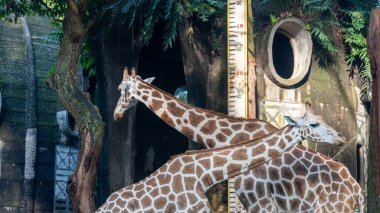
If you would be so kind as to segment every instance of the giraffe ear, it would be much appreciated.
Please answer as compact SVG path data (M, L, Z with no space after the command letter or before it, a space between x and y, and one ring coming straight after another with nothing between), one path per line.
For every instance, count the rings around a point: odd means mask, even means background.
M154 77L152 77L150 78L145 79L143 80L149 84L156 78Z
M287 122L288 123L290 124L288 125L297 126L299 125L299 121L298 123L297 119L293 118L289 116L284 116L284 118Z

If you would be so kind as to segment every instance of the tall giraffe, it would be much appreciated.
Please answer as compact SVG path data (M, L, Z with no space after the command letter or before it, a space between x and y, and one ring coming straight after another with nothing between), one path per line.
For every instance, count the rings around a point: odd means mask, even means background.
M255 140L248 141L225 147L205 150L189 151L184 154L175 156L151 175L139 182L129 186L111 194L107 201L97 212L121 212L123 211L132 212L210 212L210 206L205 194L208 189L219 182L246 172L278 156L290 148L305 139L321 143L340 144L345 140L333 129L326 124L322 123L316 128L315 124L321 121L309 116L313 114L307 114L300 118L293 118L284 116L290 125ZM352 198L348 202L356 205L357 199Z
M121 96L115 109L114 118L117 120L122 118L124 111L139 101L143 103L165 122L189 138L197 142L206 148L221 147L241 142L247 139L253 139L277 130L277 128L267 122L251 119L242 119L230 117L223 114L210 111L198 108L181 101L169 94L157 88L150 84L153 78L143 80L133 72L129 76L127 69L124 72L123 80L119 87L121 91ZM310 203L311 198L317 201L321 199L316 190L312 196L309 192L307 198L304 193L297 190L287 190L288 199L284 199L283 193L285 188L289 188L289 182L292 188L298 187L302 189L307 189L310 183L303 181L298 181L297 186L293 184L292 176L286 176L277 168L284 168L289 171L285 174L291 174L307 181L309 172L313 165L321 164L320 155L326 161L332 161L332 160L311 150L307 150L302 145L298 145L289 151L292 157L282 155L274 161L268 163L237 177L235 186L239 199L244 202L244 206L252 212L256 212L260 210L263 212L272 212L276 211L283 212L294 212L312 210L316 208L316 203ZM342 177L347 177L344 175L334 175L347 170L343 164L338 167L324 167L326 173L330 174L333 181L343 184ZM331 184L328 180L322 179L317 179L313 185L326 185ZM347 191L341 191L339 198L348 197L351 192ZM286 158L291 158L293 165L286 165ZM360 188L355 187L354 194L362 193ZM263 175L262 171L271 171L271 176ZM255 193L252 192L252 188L255 183ZM312 156L305 159L305 155ZM280 180L274 179L281 176ZM348 173L350 179L352 178ZM296 204L294 200L298 201Z

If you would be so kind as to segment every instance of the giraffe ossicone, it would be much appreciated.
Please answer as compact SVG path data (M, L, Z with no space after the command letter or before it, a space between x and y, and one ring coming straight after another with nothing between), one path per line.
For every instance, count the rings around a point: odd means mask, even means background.
M252 212L262 211L267 212L272 212L276 210L280 212L289 212L312 211L319 208L325 202L312 186L321 186L330 187L343 184L352 181L352 186L349 190L342 190L336 193L330 193L330 200L335 202L333 208L329 208L330 211L342 212L338 209L352 209L352 206L348 207L346 200L352 200L351 197L362 197L360 187L348 172L347 168L343 165L338 163L323 155L307 149L301 145L297 145L286 153L262 166L237 177L235 186L239 199L243 201L245 207ZM141 101L165 122L186 136L197 142L206 148L219 147L235 144L248 139L253 139L277 130L273 125L263 121L251 119L239 119L195 107L179 100L167 93L147 83L137 76L133 77L123 79L122 85L128 81L134 82L133 99ZM128 92L128 88L122 87L122 95L115 110L115 115L122 115L127 105L123 96L123 92ZM324 174L328 174L330 178L326 180L318 178L308 179L309 171L313 177L315 167L322 167ZM298 177L297 181L298 187L294 185L294 177ZM310 105L306 104L306 112L310 111ZM296 189L296 187L305 189L305 193ZM336 166L324 166L328 163ZM344 189L347 186L340 186ZM287 196L283 195L285 191Z

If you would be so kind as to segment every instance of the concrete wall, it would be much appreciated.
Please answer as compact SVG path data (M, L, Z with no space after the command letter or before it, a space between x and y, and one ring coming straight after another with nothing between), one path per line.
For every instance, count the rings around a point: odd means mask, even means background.
M24 159L25 143L25 123L26 93L27 89L26 82L26 57L24 37L21 23L8 23L0 21L0 79L6 83L2 91L3 97L3 107L0 118L0 212L18 212L21 205L23 186ZM59 107L55 94L44 85L44 78L48 71L55 63L58 46L54 45L47 45L43 41L48 32L52 30L48 23L48 20L40 17L27 18L30 28L34 49L37 80L37 122L38 126L36 174L35 212L52 212L53 208L54 188L53 184L54 176L54 146L58 137L58 128L56 124L55 114Z

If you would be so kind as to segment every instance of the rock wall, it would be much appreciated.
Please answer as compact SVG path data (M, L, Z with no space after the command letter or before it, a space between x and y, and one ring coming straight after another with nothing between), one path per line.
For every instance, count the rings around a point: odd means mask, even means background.
M25 123L26 94L27 90L25 40L24 42L23 31L21 23L9 23L0 21L0 78L5 84L2 91L3 97L3 107L0 118L0 212L19 212L21 205L23 187L23 183L25 140L25 134L26 130ZM37 127L38 131L37 144L36 175L35 208L35 212L53 212L54 184L54 159L55 155L54 146L57 141L58 135L58 128L56 122L55 114L60 107L54 94L44 83L44 79L47 74L49 69L55 64L55 60L58 49L57 45L46 44L44 40L47 34L54 29L49 24L47 19L39 17L31 17L27 19L31 33L35 57L35 65L37 81Z

